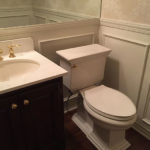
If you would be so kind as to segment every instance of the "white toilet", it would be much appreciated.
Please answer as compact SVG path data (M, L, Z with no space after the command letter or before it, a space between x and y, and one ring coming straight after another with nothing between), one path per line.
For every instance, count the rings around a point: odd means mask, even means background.
M73 115L72 119L77 125L86 135L89 140L93 143L98 150L123 150L127 149L130 145L125 138L125 130L133 125L136 120L136 107L129 98L120 92L111 88L110 88L100 84L103 79L106 59L111 50L105 47L101 46L97 44L90 45L79 47L59 51L55 52L61 57L60 62L61 67L62 67L68 71L68 74L64 76L63 80L65 86L73 92L80 91L82 97L79 101L79 105L77 113Z

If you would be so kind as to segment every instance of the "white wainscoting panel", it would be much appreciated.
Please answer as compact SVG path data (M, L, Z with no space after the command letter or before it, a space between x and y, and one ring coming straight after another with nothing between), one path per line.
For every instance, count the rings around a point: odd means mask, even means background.
M111 48L112 52L109 57L107 63L105 76L105 80L106 84L114 88L119 90L131 98L132 101L136 104L138 100L139 92L141 84L143 77L143 71L145 63L145 59L147 55L147 45L143 43L139 43L139 42L120 37L116 37L115 35L103 34L104 36L105 46Z
M137 123L136 125L141 133L145 135L150 139L150 46L149 48L149 52L146 66L145 71L143 82L141 90L141 92L138 105L138 118Z
M150 139L150 25L137 24L129 22L112 20L106 19L102 19L100 24L101 24L99 32L99 42L103 45L112 49L111 53L107 60L104 84L105 84L111 87L119 90L127 95L136 104L138 117L136 124L134 126L135 129L149 139Z

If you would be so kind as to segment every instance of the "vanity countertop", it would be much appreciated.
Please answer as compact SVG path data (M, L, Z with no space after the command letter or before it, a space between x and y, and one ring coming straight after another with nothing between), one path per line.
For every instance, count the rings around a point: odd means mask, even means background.
M14 54L17 56L13 58L9 58L8 55L4 56L3 55L4 60L0 62L0 64L11 60L11 61L16 60L14 61L21 60L29 60L37 62L39 65L38 69L37 69L33 72L27 75L23 76L21 76L17 77L17 79L2 81L0 81L0 94L3 94L12 91L22 88L39 83L49 80L59 77L60 77L67 73L68 72L53 62L43 56L37 52L33 50L30 50L32 51L18 53Z

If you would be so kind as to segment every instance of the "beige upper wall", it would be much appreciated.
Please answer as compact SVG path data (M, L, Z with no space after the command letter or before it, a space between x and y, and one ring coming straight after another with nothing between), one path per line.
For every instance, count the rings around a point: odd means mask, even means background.
M150 24L150 0L102 0L102 11L101 18L106 18L110 19L123 20L133 22L145 24Z
M87 15L95 17L99 17L100 15L100 8L101 0L33 0L33 6L36 7L41 7L48 8L60 11L69 11L73 13L84 14L82 15Z

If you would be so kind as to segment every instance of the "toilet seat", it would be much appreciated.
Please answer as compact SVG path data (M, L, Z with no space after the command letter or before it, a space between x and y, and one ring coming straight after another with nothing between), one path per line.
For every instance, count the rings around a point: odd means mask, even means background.
M102 116L110 119L122 121L125 120L130 120L136 117L136 110L135 106L129 98L122 93L116 90L110 88L103 85L100 86L98 86L87 89L81 91L81 93L83 96L85 102L90 109L98 114Z

